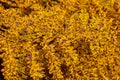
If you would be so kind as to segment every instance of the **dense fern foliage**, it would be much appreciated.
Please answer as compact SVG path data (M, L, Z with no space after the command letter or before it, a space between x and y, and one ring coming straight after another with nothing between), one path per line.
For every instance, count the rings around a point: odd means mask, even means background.
M120 0L0 0L0 57L3 61L1 65L4 67L1 70L5 80L120 80Z

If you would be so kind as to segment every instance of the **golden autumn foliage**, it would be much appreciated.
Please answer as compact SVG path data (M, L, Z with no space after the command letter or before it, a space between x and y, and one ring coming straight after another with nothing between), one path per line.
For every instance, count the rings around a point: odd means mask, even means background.
M0 57L3 61L1 65L4 67L1 70L5 80L120 80L120 0L0 0Z

